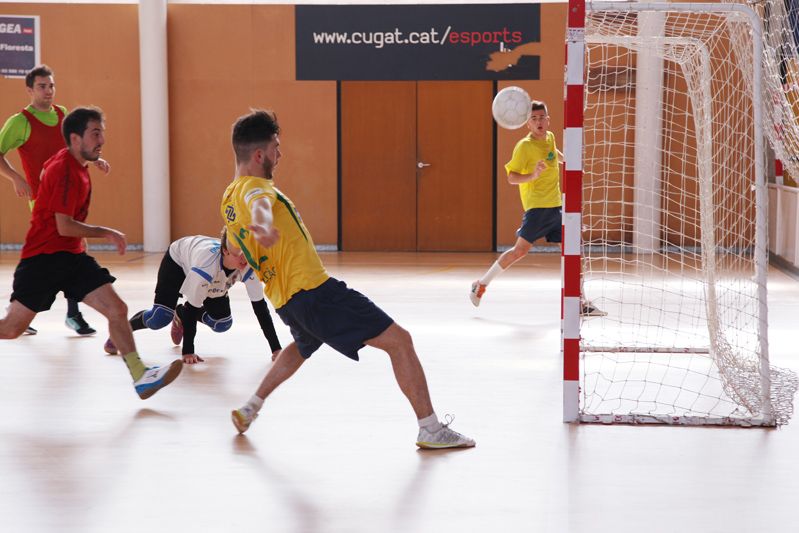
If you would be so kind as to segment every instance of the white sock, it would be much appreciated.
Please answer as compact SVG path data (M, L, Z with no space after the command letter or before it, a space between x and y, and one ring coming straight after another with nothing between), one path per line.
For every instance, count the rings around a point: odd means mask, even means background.
M436 415L434 411L430 416L418 420L419 427L426 429L429 433L434 433L441 429L442 425Z
M256 395L253 395L246 404L246 406L251 408L255 413L259 412L264 402L264 399L262 399Z
M493 279L497 275L505 270L500 266L499 261L495 261L489 269L478 282L484 285L488 285Z

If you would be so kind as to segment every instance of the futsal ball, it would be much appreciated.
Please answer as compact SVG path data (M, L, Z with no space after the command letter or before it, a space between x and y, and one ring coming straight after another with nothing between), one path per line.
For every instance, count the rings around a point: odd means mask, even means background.
M499 91L495 97L492 104L492 113L495 120L499 126L508 129L517 129L525 125L531 113L531 100L527 92L520 87L510 86Z

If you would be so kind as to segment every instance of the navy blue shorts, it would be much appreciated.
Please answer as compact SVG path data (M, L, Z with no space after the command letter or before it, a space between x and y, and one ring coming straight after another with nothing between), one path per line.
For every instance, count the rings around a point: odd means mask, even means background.
M549 208L535 208L527 210L524 214L521 227L517 230L516 235L531 243L545 236L547 242L558 243L562 242L562 216L561 207L551 207Z
M347 287L346 283L330 277L317 288L298 292L290 298L288 302L276 311L284 323L288 326L303 358L309 358L324 342L345 356L359 361L358 352L364 345L364 341L377 337L395 321L363 294Z
M58 292L63 292L66 298L82 301L85 296L103 285L114 282L115 278L92 257L84 253L57 252L52 254L42 254L22 259L15 269L11 301L18 301L27 308L37 313L50 309Z

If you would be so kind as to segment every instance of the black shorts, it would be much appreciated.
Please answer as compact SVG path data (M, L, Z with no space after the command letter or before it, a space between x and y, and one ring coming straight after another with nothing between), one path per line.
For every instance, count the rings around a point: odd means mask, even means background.
M168 250L164 255L160 264L155 292L154 303L175 310L181 295L180 290L186 278L183 268L175 262ZM231 316L230 301L227 293L221 297L206 298L201 306L213 319L218 320Z
M116 279L92 257L84 253L77 254L66 252L57 252L52 254L41 254L21 260L15 271L11 301L17 301L29 309L37 313L50 309L58 292L63 292L66 298L82 301L86 295L106 284L113 283Z
M324 343L350 358L358 360L358 352L364 345L364 341L377 337L395 322L389 316L363 294L347 287L346 283L330 277L317 288L300 292L292 296L288 302L276 311L284 323L288 326L303 358L308 358Z
M524 214L521 227L517 230L516 235L531 243L534 242L542 237L546 237L546 242L559 243L562 241L562 214L561 207L553 207L549 208L535 208L527 210Z

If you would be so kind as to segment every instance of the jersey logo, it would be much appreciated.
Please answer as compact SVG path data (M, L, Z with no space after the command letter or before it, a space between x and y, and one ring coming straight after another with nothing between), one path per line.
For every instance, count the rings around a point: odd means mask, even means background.
M550 161L554 160L555 156L554 152L552 151L550 151L547 156L547 160Z
M232 205L228 205L225 210L225 214L227 221L232 222L236 221L236 215L234 207Z

